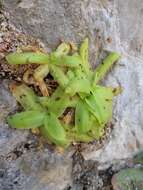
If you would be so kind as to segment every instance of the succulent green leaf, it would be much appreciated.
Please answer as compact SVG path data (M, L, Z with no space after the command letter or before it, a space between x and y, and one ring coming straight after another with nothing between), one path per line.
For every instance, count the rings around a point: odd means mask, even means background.
M66 136L66 133L60 122L57 118L53 113L47 113L46 118L45 116L44 127L41 127L41 130L42 134L52 142L57 145L62 146L68 146L69 144L69 142Z
M50 64L49 66L50 72L54 78L56 81L57 79L57 83L58 82L60 86L65 87L68 83L69 82L68 78L63 71L64 70L62 70L58 67L55 65Z
M51 96L52 97L50 97L52 101L56 101L56 99L58 99L63 96L63 92L64 94L63 89L64 88L62 88L59 86L58 86Z
M54 53L51 53L50 58L50 63L54 65L61 66L69 67L73 68L75 67L77 68L79 64L81 64L82 61L79 55L75 54L77 55L70 55L72 56L68 55L64 55L58 56Z
M109 122L112 117L112 105L113 93L111 88L99 86L96 86L96 87L90 96L88 96L85 100L87 104L89 109L96 118L98 120L99 124L103 126L108 122Z
M120 56L120 54L114 52L110 53L103 61L101 65L100 63L99 66L98 65L93 75L93 86L95 86L98 82L104 78L106 74L111 68L114 63L118 60L119 60Z
M47 107L49 111L53 112L57 117L61 116L64 112L67 107L69 106L70 102L70 98L66 95L67 96L63 96L58 98L54 101L51 101L51 99L49 99Z
M81 66L80 66L76 69L74 69L74 73L76 77L76 78L81 79L83 79L88 78Z
M83 67L85 72L88 74L90 70L90 66L88 60L88 47L89 49L88 45L89 47L88 42L88 38L85 38L85 39L82 43L80 47L80 55L82 59L82 67Z
M69 80L72 80L75 76L74 72L72 70L68 70L66 74L67 74Z
M43 106L45 109L48 105L49 101L49 97L45 96L47 97L43 96L45 97L38 97L38 101L42 107Z
M96 119L97 118L93 118L92 122L92 126L90 132L89 133L93 138L94 136L94 139L98 140L102 137L104 133L104 129L103 126L100 125Z
M35 128L39 127L44 124L44 121L45 113L40 111L24 111L26 112L17 113L14 115L8 117L7 120L9 125L13 128L24 129L28 129Z
M15 86L12 91L13 95L16 99L21 105L25 110L43 110L43 109L39 103L38 102L38 98L32 89L23 84L19 86Z
M90 82L89 80L85 79L78 79L76 78L70 81L65 89L65 93L66 93L72 96L76 94L77 93L81 93L79 92L89 94L91 89Z
M79 101L76 106L75 115L75 124L77 127L77 132L80 134L88 132L91 128L92 126L90 120L90 115L89 110L88 110L86 105L81 101Z
M45 64L49 63L49 56L46 54L38 52L39 53L29 52L20 53L14 52L16 53L11 53L6 56L6 59L9 64L15 64L13 65L24 64Z

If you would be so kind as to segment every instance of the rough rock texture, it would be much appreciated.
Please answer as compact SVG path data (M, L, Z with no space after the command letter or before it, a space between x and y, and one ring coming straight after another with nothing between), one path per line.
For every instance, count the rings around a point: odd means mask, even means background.
M2 81L4 82L0 82L0 156L3 155L5 155L12 151L15 147L23 141L26 141L26 136L27 138L28 132L26 131L20 131L12 129L10 129L6 123L6 116L16 108L16 102L15 100L10 93L8 89L8 81Z
M122 94L115 99L114 108L114 116L113 118L114 128L109 140L104 146L104 147L96 151L94 146L83 151L84 159L96 160L100 162L109 164L131 156L137 151L143 149L143 103L142 99L143 95L143 65L142 61L143 53L143 28L143 1L127 0L51 0L2 0L3 7L9 14L10 22L26 33L42 40L48 48L52 48L59 43L60 39L68 40L72 40L78 43L86 36L88 36L90 40L90 58L93 64L98 64L97 58L100 58L99 53L103 50L112 50L122 52L122 60L113 69L105 80L104 84L114 86L121 85L124 90ZM9 153L19 143L26 140L27 136L27 132L23 133L9 129L2 119L1 120L0 137L0 153L5 154ZM70 177L64 184L64 176L70 176L70 170L66 167L61 158L57 166L53 164L53 168L61 168L62 164L65 169L61 178L62 182L59 182L60 186L47 186L48 189L56 189L63 188L62 183L66 186L70 181ZM32 176L25 181L25 183L30 186L25 187L29 190L36 188L44 190L48 190L42 185L46 182L40 182L41 186L32 186L33 178L35 185L40 178L37 171L38 170L36 165ZM13 110L15 105L10 103L11 97L7 95L4 100L0 98L1 103L6 102L9 111ZM22 158L21 156L15 163L8 168L7 172L17 165ZM32 154L35 158L35 153L27 153L24 156L32 161ZM3 107L0 116L0 117L4 118L3 112L4 114ZM0 96L5 88L5 87L1 89ZM9 94L9 92L5 92L4 94ZM36 154L41 156L40 152ZM20 134L21 138L17 139ZM57 174L55 169L55 173L53 176ZM69 165L72 163L69 160ZM57 158L55 154L55 161ZM8 172L6 175L10 175ZM48 175L52 175L50 172ZM9 184L7 181L5 184ZM18 188L17 186L14 190Z
M142 35L143 31L142 27L143 23L142 18L143 20L143 2L142 0L138 0L138 2L134 1L126 0L125 2L121 0L121 1L119 0L117 5L118 7L119 18L120 26L120 34L121 42L124 47L125 51L127 51L131 54L136 57L142 57L143 53L143 37Z
M60 155L53 153L52 155L50 152L46 151L38 151L40 152L34 151L29 151L14 160L5 160L5 158L0 157L0 189L3 190L63 190L67 185L71 183L71 175L70 177L71 166L69 160L65 158Z

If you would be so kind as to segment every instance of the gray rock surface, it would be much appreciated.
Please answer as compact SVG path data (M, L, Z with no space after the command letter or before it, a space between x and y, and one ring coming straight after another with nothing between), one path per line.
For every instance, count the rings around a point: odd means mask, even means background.
M143 31L142 27L143 23L143 2L142 0L138 0L137 3L135 0L129 1L131 0L127 0L125 1L119 0L117 6L118 10L118 14L120 29L119 27L120 32L120 36L121 42L125 50L126 51L131 52L129 53L136 57L142 57L143 53L143 39L142 35Z
M67 158L64 157L59 154L51 153L46 150L44 151L30 151L25 153L18 158L14 160L5 160L5 158L0 157L0 189L3 190L62 190L68 185L71 183L71 175L70 177L71 171L71 161Z
M143 20L143 1L141 0L136 1L134 0L81 0L76 1L74 0L31 0L2 0L3 7L9 14L9 19L12 24L26 33L42 40L48 48L53 48L58 44L61 39L74 41L78 43L86 36L88 36L90 40L90 58L93 64L98 64L97 58L100 58L99 53L103 50L112 50L120 52L122 55L122 59L113 69L105 80L104 84L114 86L121 85L124 90L122 94L115 99L114 106L114 116L113 118L114 128L107 143L100 149L97 151L93 146L83 151L84 159L98 160L101 164L105 163L109 164L131 156L136 152L143 148L143 98L143 64L142 60L143 54ZM18 131L11 131L3 121L2 119L0 131L2 135L3 140L0 140L0 153L9 152L16 146L18 142L24 141L28 135L26 131L23 135ZM39 178L38 174L25 182L28 190L32 189L35 185L31 186L34 178L34 184ZM68 168L63 164L65 168L61 180L63 180L65 176L71 176ZM14 106L9 99L0 101L8 103L10 111ZM54 186L49 186L46 188L56 189L55 183L53 181ZM19 134L23 136L18 141L13 139L18 138ZM37 188L45 190L43 184ZM27 152L27 156L32 162L32 158ZM6 139L9 134L11 141ZM68 184L70 177L64 184ZM57 167L60 168L60 160ZM60 185L58 188L63 184L60 180ZM18 164L17 160L14 164ZM35 158L35 153L32 154ZM4 150L4 143L6 148ZM70 160L68 164L71 164Z
M8 86L8 81L4 80L6 81L0 82L0 156L3 155L5 155L12 151L13 151L14 148L22 142L26 141L26 137L28 136L28 132L26 131L22 131L18 130L10 129L6 122L6 118L9 113L14 111L16 107L16 101L12 96L9 91Z

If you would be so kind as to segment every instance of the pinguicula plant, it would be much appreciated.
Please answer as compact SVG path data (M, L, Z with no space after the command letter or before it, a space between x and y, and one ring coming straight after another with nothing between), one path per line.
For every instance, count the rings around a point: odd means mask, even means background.
M56 50L50 53L32 52L21 52L23 53L16 52L8 54L6 57L8 64L16 65L27 64L38 64L38 66L33 73L33 79L39 87L40 90L43 96L38 96L27 84L13 85L11 89L13 95L23 108L23 111L15 114L7 118L8 123L12 128L23 129L29 129L38 128L41 133L48 141L64 148L75 142L91 142L102 137L107 123L111 121L112 117L113 98L121 92L121 87L114 88L101 86L99 83L110 69L115 62L119 60L120 56L118 53L113 52L109 54L97 68L93 71L89 62L88 53L88 39L86 38L81 45L78 51L72 51L72 46L68 43L63 43L58 46ZM58 85L54 92L50 94L44 79L49 73L53 78L58 84ZM72 114L66 113L66 109L73 110ZM28 78L28 72L24 74L24 79Z

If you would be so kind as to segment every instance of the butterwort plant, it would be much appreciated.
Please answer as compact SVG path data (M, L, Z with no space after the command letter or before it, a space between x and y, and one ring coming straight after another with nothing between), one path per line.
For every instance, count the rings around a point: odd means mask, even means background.
M113 102L113 98L121 92L121 87L114 88L102 86L99 83L111 68L115 62L119 60L120 56L117 52L112 52L99 64L95 70L92 70L88 57L88 39L86 38L79 47L79 50L73 50L70 43L63 43L58 46L57 49L50 53L36 52L17 52L11 53L6 56L7 63L12 65L33 64L37 64L37 68L33 72L33 79L39 87L42 96L38 96L33 90L33 89L24 83L19 85L11 85L11 90L13 95L23 108L22 112L12 115L7 118L8 123L12 128L23 129L29 129L38 128L42 135L50 142L54 144L65 148L74 142L90 142L97 140L103 136L105 129L107 123L111 121L112 117ZM52 76L54 81L58 84L56 88L52 94L49 93L48 85L45 83L44 79L49 74ZM23 79L28 78L28 74L26 72ZM73 110L71 115L67 110Z

